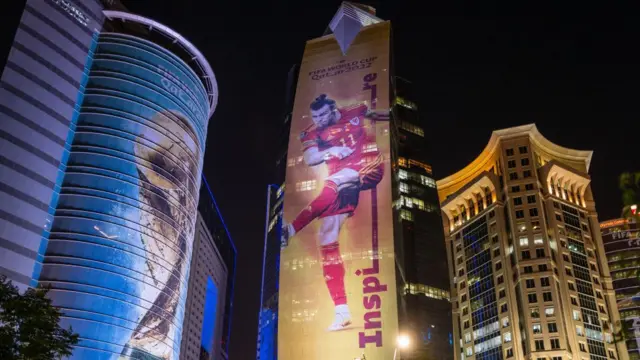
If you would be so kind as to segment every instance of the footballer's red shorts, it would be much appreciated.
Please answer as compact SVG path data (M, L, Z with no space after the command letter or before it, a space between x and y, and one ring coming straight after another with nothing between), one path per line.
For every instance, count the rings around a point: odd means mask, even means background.
M319 217L321 218L334 215L349 213L353 213L357 207L359 199L359 195L360 191L369 190L376 187L377 185L382 179L384 175L384 164L382 161L382 156L378 156L375 160L368 163L362 166L358 169L353 169L358 171L360 176L360 186L355 184L351 186L347 185L339 190L338 195L334 203L329 206Z

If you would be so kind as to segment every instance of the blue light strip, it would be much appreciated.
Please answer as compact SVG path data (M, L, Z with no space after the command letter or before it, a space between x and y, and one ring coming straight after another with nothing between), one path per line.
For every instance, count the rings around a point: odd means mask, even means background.
M237 257L237 250L229 232L223 217L219 210L217 203L208 183L203 174L201 177L203 182L205 185L216 210L224 228L228 238L232 246L234 253L233 276L231 288L231 298L230 305L229 322L227 332L229 335L229 339L226 344L226 348L225 350L228 354L228 350L231 338L231 329L232 319L233 305L235 282L236 273Z

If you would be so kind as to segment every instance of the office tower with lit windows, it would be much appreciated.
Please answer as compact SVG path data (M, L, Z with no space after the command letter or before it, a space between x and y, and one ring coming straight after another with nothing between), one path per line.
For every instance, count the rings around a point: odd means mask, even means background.
M636 217L609 220L600 223L606 257L611 275L616 296L616 303L619 312L629 359L634 360L640 359L640 272L639 268L640 248L640 226L637 222Z
M3 271L22 288L39 284L52 287L48 294L54 304L62 309L61 325L80 334L80 340L71 358L103 359L116 357L178 359L196 219L201 174L208 122L217 102L217 84L209 64L195 47L175 31L150 19L124 12L102 9L101 4L117 6L117 2L40 0L27 2L2 79L2 165L2 237L0 257Z
M393 83L395 92L393 111L396 136L397 165L395 172L398 180L395 206L400 215L396 217L396 253L400 276L396 281L403 281L398 286L403 289L399 297L399 319L401 330L412 335L413 347L403 355L409 359L413 357L423 359L453 359L453 345L452 322L448 271L442 223L438 201L438 195L432 169L428 164L429 148L424 136L429 127L419 117L417 105L412 100L413 91L411 82L396 76Z
M180 358L186 360L197 360L228 359L228 351L235 275L236 253L235 246L217 206L215 198L203 176L200 191L200 200L198 204L198 214L191 263L181 345Z
M454 315L456 359L590 359L599 360L625 358L626 350L623 342L614 342L619 316L603 245L588 173L592 152L574 150L557 145L544 138L533 124L494 131L485 149L474 161L461 170L437 182L443 217L451 280L451 293Z
M256 360L277 360L278 299L279 291L278 287L280 266L281 232L282 222L282 210L284 198L284 182L287 166L294 166L298 159L287 159L287 150L295 89L299 70L298 65L294 65L289 71L287 78L284 105L284 114L278 137L279 141L276 151L275 169L272 175L272 183L267 186L266 193L266 204L265 227L261 292Z
M48 239L73 136L97 38L103 22L102 6L94 1L29 0L12 2L6 6L14 11L3 12L3 22L15 21L16 29L0 82L0 274L4 275L22 290L36 285Z

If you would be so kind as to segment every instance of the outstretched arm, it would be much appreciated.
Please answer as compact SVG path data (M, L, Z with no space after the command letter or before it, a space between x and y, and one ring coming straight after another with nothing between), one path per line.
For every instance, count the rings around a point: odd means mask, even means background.
M384 110L367 110L365 117L366 117L373 120L389 120L390 118L390 112L389 108Z
M304 151L303 156L306 164L310 166L318 165L332 157L336 157L341 159L350 155L354 151L351 148L338 146L329 148L325 150L321 151L316 146L308 148Z

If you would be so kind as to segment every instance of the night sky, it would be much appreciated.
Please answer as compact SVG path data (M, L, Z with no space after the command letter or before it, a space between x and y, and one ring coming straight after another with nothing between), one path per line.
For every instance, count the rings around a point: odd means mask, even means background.
M595 151L590 171L600 220L619 216L621 205L616 177L623 171L640 170L637 140L640 135L638 101L639 65L638 50L640 35L636 8L612 8L614 2L600 2L605 8L595 8L585 2L571 2L558 9L535 1L535 7L512 7L482 2L472 6L448 5L448 1L406 1L366 2L377 8L379 17L392 21L394 32L395 72L414 83L415 97L432 153L432 163L437 180L464 167L483 150L493 130L535 122L542 134L554 143L571 148ZM195 0L122 0L133 12L152 18L174 29L195 44L208 59L217 77L220 95L218 108L210 122L204 170L238 249L238 265L230 359L235 360L254 359L261 274L266 190L274 164L276 135L282 120L286 75L291 65L300 61L305 41L322 34L341 1L262 2Z

